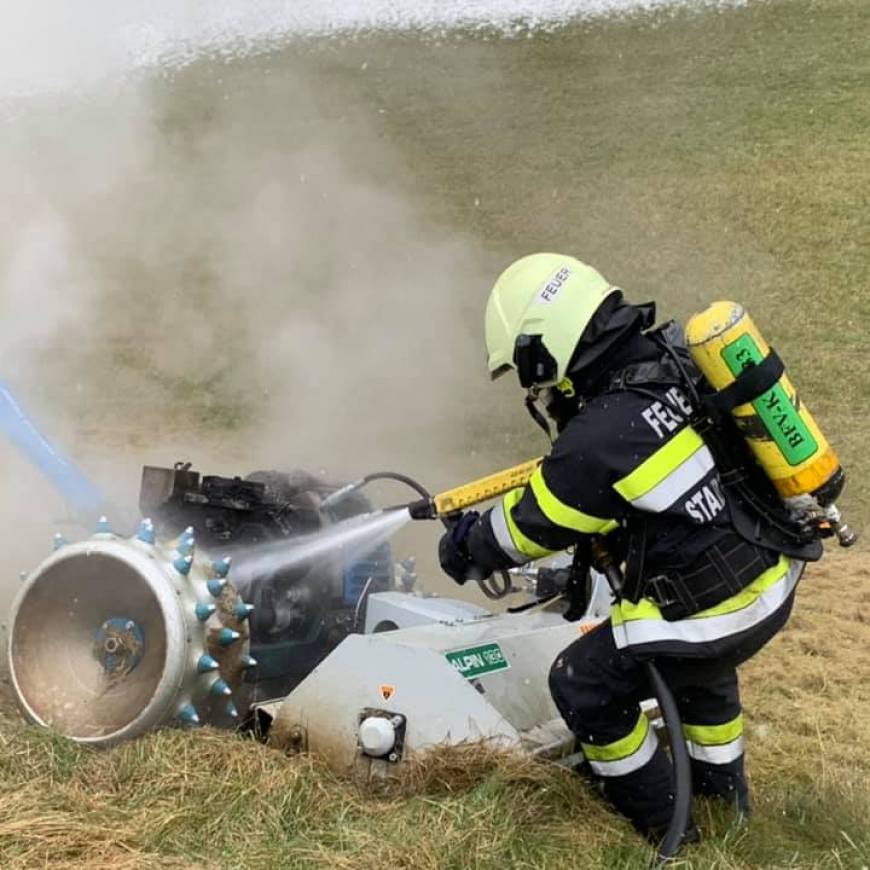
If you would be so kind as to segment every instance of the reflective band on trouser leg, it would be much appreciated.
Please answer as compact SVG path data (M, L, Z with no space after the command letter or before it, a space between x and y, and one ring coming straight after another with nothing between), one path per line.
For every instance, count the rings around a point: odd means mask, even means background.
M546 518L555 525L585 534L605 534L618 527L618 522L613 519L600 518L583 512L564 503L555 496L546 484L541 469L537 468L530 480L530 486L538 506Z
M583 752L593 772L604 777L613 777L624 776L638 770L647 764L653 757L659 744L658 740L651 727L645 714L641 713L634 728L627 736L608 744L600 745L581 743Z
M742 736L726 744L710 746L699 744L687 739L686 743L689 754L692 759L710 764L719 765L729 764L739 759L744 753L744 738Z
M702 611L689 618L668 622L663 618L659 609L651 600L641 599L636 605L623 601L614 605L611 612L612 629L617 648L672 642L692 644L714 642L753 628L775 612L785 604L800 578L805 563L782 557L777 564L763 573L745 589L708 611Z
M743 718L742 714L730 721L719 725L696 725L684 723L683 730L690 757L697 761L720 765L729 764L739 759L744 753Z
M633 471L613 485L615 490L636 508L651 512L663 512L687 492L701 482L706 475L716 467L712 454L694 429L686 427Z
M521 532L514 521L511 512L513 508L522 498L524 491L521 487L506 494L501 502L491 511L491 520L493 532L497 542L503 551L517 564L523 564L533 559L537 559L552 555L554 551L544 548L533 541Z

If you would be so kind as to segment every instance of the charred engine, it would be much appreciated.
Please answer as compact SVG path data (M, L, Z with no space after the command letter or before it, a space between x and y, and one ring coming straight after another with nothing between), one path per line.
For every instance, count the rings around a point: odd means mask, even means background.
M233 557L233 583L245 601L255 605L249 621L251 653L258 665L245 674L252 699L286 694L350 633L360 629L366 595L393 588L393 566L391 549L386 543L349 560L337 553L285 569L262 570L262 560L247 561L246 555L265 546L302 540L337 521L371 511L371 505L362 493L355 493L327 509L322 502L341 486L305 472L257 471L242 478L200 474L187 463L178 463L172 468L144 467L139 502L143 515L152 517L160 536L176 537L189 527L195 529L198 545L214 556Z

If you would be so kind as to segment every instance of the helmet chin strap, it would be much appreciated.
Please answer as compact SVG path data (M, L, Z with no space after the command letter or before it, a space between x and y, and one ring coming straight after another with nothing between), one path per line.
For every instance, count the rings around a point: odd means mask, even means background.
M552 443L553 439L551 428L547 420L544 416L538 409L537 404L538 392L534 387L526 393L525 404L526 408L529 414L535 422L545 433L549 441Z

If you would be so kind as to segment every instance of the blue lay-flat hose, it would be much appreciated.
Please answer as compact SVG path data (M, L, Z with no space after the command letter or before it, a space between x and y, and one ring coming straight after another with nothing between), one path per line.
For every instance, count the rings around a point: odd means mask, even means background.
M98 515L105 504L104 496L74 464L54 447L37 428L21 407L7 384L0 380L0 431L49 481L71 507L78 513L91 519Z

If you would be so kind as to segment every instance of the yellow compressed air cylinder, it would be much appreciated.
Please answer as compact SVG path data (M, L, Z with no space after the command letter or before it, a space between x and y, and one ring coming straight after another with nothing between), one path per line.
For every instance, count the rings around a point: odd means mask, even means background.
M825 488L837 475L842 476L839 460L811 414L803 404L787 375L783 374L775 385L750 403L736 407L732 413L754 454L782 497L787 500L806 495L817 496L824 503ZM694 361L710 384L718 391L728 387L745 368L761 363L770 353L770 348L742 306L734 302L718 301L689 320L686 329L687 344Z

